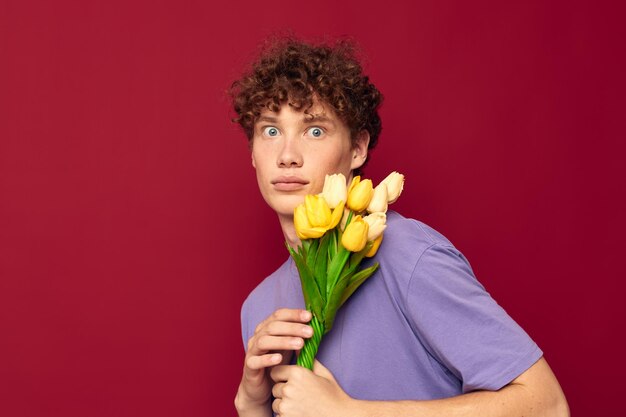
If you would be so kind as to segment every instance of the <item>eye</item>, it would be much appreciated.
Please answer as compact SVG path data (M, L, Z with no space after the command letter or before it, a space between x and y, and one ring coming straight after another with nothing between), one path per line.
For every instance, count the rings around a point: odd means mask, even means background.
M322 128L318 127L310 127L312 128L308 129L308 134L316 138L323 136L324 132L324 131Z
M278 136L279 132L279 130L275 127L272 126L268 126L263 129L263 134L271 137Z

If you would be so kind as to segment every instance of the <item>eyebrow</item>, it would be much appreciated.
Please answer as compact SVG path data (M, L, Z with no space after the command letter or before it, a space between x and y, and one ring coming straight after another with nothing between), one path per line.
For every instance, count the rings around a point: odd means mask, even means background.
M277 118L269 116L260 116L257 120L257 122L264 122L275 123L279 120Z
M309 124L322 123L326 123L330 124L334 126L335 122L330 118L326 116L322 115L313 115L310 117L305 117L302 123ZM257 123L261 122L278 123L278 118L270 116L261 116L257 119Z
M330 124L334 126L334 121L330 118L326 116L322 115L312 115L312 117L310 118L305 118L305 119L304 123L308 124L321 123L326 123Z

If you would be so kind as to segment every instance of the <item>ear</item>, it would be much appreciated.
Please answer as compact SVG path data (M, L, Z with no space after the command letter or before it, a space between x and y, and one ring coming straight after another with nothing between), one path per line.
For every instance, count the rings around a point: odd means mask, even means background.
M365 162L367 158L369 141L370 141L370 134L365 130L360 131L356 140L353 146L352 153L352 157L351 170L357 169L361 167Z
M254 156L254 154L251 150L250 154L251 156L251 162L253 167L256 169L256 164Z

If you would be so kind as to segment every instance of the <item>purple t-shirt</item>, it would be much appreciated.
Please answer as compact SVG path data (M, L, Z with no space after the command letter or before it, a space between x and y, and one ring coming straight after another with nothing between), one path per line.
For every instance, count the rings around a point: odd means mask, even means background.
M519 376L542 356L542 351L490 296L476 279L466 258L442 235L425 224L390 211L387 215L387 227L382 244L376 256L361 265L366 267L377 260L381 267L355 292L338 313L332 330L323 338L317 358L331 371L347 394L354 398L373 400L419 400L445 398L476 390L497 390ZM243 305L241 315L244 347L257 325L277 308L305 308L297 269L290 258L250 294Z

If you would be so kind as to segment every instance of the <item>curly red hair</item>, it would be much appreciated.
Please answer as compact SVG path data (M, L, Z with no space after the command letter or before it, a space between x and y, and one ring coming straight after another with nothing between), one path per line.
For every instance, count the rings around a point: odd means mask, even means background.
M285 102L295 109L307 112L313 105L315 100L319 100L331 108L350 130L353 141L357 139L359 132L366 130L370 135L369 150L376 145L382 127L378 109L382 101L382 95L363 73L361 65L356 57L354 45L348 41L338 41L333 45L324 44L314 45L290 38L274 40L263 49L258 59L253 63L251 71L232 84L230 91L237 116L232 120L240 124L249 140L253 137L255 124L264 108L277 113Z

